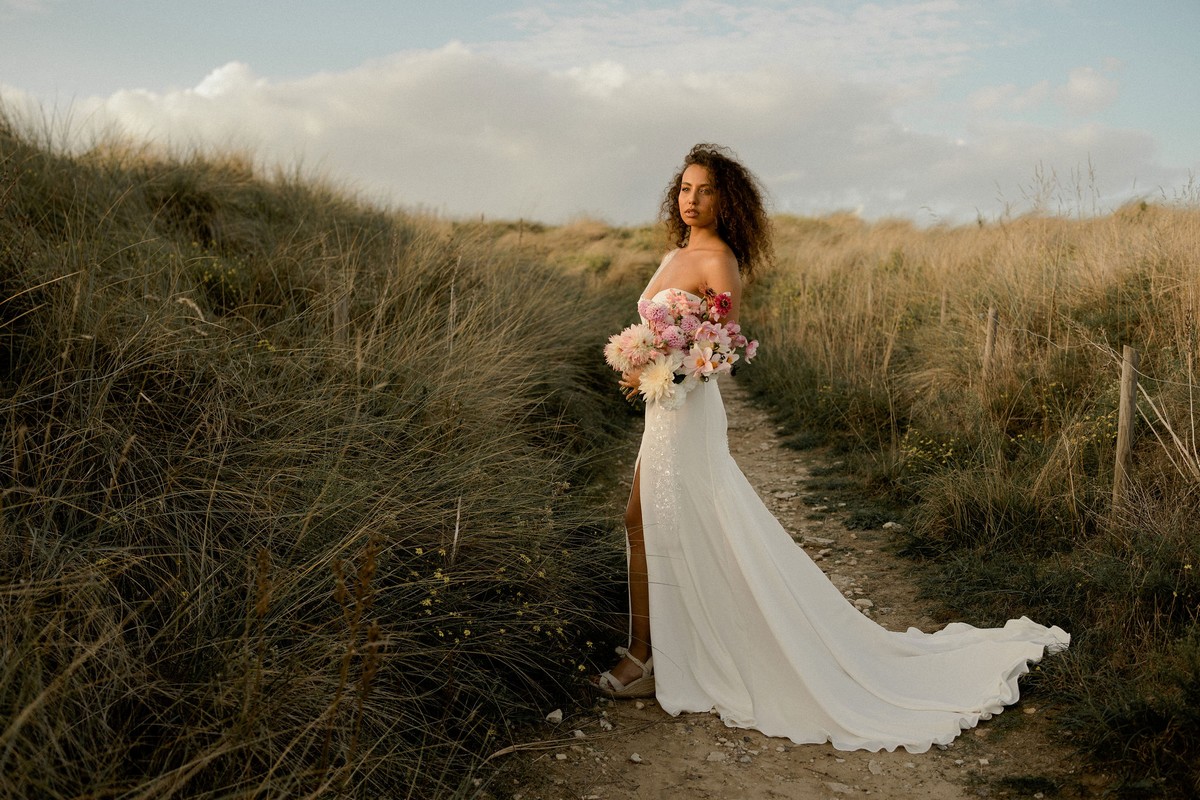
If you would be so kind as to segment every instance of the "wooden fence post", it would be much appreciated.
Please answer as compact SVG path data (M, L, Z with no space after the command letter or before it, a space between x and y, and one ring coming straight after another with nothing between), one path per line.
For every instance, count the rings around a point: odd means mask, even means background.
M994 353L998 329L998 310L993 306L988 309L985 345L984 349L982 371L985 380L992 376Z
M1123 352L1120 391L1119 414L1117 436L1113 491L1113 509L1116 510L1124 504L1129 487L1134 417L1136 410L1138 351L1129 345L1124 345Z

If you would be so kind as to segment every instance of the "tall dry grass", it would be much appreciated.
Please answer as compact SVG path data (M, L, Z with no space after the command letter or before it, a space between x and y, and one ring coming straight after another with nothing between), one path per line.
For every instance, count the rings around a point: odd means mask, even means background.
M293 175L265 179L237 158L159 157L118 147L74 157L0 119L0 697L7 712L0 736L0 795L178 797L450 796L474 792L482 757L512 742L514 728L566 696L621 556L607 499L589 489L624 425L623 406L599 357L599 343L624 320L626 298L589 277L502 242L503 230L386 213Z
M1035 216L973 227L920 229L899 221L866 224L850 216L777 220L780 267L750 295L746 322L763 341L762 353L745 378L775 405L796 446L826 443L850 453L869 489L909 508L905 549L930 564L927 585L956 614L987 625L1021 614L1066 627L1075 637L1070 652L1045 664L1039 684L1062 703L1062 722L1079 746L1124 771L1129 787L1183 794L1200 791L1200 474L1196 467L1200 291L1200 212L1193 201L1169 205L1134 204L1088 220ZM1123 508L1111 508L1121 346L1141 351L1139 415L1131 499ZM982 362L988 308L997 308L1000 322L992 364Z

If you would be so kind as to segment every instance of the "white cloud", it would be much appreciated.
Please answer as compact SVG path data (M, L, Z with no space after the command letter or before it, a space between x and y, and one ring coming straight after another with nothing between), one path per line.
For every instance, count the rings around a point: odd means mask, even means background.
M1090 67L1080 67L1070 71L1067 83L1057 91L1057 99L1069 113L1079 116L1090 116L1106 109L1116 100L1119 93L1119 85L1115 80Z
M620 224L652 220L664 184L687 149L698 140L730 143L764 180L778 210L805 214L857 207L868 217L895 215L964 221L1001 212L1040 163L1065 176L1092 162L1101 195L1117 199L1132 186L1172 185L1183 177L1157 164L1150 135L1092 124L1056 129L1009 118L1062 103L1077 113L1092 113L1115 99L1117 64L1074 70L1058 88L1045 79L1025 87L1009 84L980 89L967 101L971 113L966 128L938 133L912 131L899 120L919 118L937 92L938 77L956 69L973 46L957 23L963 8L953 0L861 6L852 11L777 3L743 7L714 0L684 0L679 6L608 13L604 4L589 4L582 13L530 9L515 18L529 38L468 47L454 42L436 50L403 52L350 69L285 81L263 78L248 63L220 65L190 89L162 92L128 90L76 102L72 116L83 130L116 123L133 136L185 146L249 149L268 162L318 164L328 173L385 200L463 215L534 218L554 222L589 213Z
M662 69L671 72L744 72L761 68L768 60L773 70L826 74L848 78L902 83L940 78L961 68L973 46L972 33L960 23L964 6L959 0L924 0L895 4L746 3L715 0L685 0L673 6L659 7L605 3L540 5L505 15L522 33L521 39L484 44L482 52L553 70L609 60L618 52L622 64L632 70Z
M987 86L977 90L968 97L968 103L972 110L979 112L1010 111L1018 113L1037 109L1046 103L1053 94L1049 81L1042 80L1023 90L1018 88L1015 84L1007 84L996 86Z

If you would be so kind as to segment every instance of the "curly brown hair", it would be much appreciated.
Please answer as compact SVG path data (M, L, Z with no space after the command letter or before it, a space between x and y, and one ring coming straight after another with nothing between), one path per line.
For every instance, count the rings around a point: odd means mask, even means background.
M719 145L701 142L693 147L666 190L660 208L660 216L675 247L686 246L690 232L679 211L678 200L683 174L688 166L697 165L705 167L711 175L718 196L717 234L732 250L742 276L748 279L757 267L772 264L771 227L763 199L764 191L757 177L736 160L731 150Z

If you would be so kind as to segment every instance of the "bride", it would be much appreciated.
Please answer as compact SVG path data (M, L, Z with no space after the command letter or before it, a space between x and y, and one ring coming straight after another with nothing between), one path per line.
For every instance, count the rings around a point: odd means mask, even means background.
M1017 680L1045 651L1066 648L1070 634L1022 618L992 630L955 622L935 633L887 631L855 609L768 511L729 454L724 409L717 379L697 384L676 409L650 401L625 519L628 543L630 639L618 664L591 681L596 690L617 698L655 696L667 714L716 711L728 727L751 728L800 743L831 743L838 749L926 751L932 744L942 744L1019 699ZM743 278L770 259L769 226L758 181L722 147L701 143L690 151L666 192L660 211L677 246L664 257L641 298L661 302L673 288L697 299L708 290L731 293L730 321L737 319ZM619 383L629 398L639 391L640 370L624 372Z

